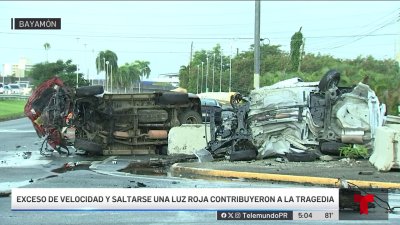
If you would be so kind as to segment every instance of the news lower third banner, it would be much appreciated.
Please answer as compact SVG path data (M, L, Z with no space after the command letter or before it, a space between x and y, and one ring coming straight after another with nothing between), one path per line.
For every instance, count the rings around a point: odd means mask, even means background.
M216 211L216 220L329 220L352 219L351 213L342 218L340 209L345 206L351 209L357 217L374 213L368 205L372 203L374 194L366 195L350 192L345 193L336 188L144 188L132 189L82 188L12 188L11 209L15 211L99 211ZM343 206L340 201L346 202ZM364 210L362 215L360 209Z

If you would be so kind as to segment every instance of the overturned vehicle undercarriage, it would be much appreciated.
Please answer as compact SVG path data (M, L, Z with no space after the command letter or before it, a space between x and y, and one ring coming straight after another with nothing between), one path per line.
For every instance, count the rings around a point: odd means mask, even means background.
M117 155L150 154L166 154L167 137L169 129L182 124L201 123L201 108L200 100L197 96L184 93L170 92L141 93L131 94L105 94L102 86L90 86L78 88L74 91L67 87L58 77L54 77L39 86L29 99L25 107L25 115L30 118L38 135L46 138L41 150L42 154L44 144L48 150L69 151L68 146L72 145L76 148L92 154ZM47 142L52 148L47 148Z
M219 125L211 122L212 139L204 150L209 152L218 157L224 153L233 161L238 160L260 159L272 156L285 156L291 161L311 161L321 154L328 154L339 155L338 149L348 144L360 144L371 148L374 140L376 129L384 123L385 105L381 105L376 95L367 85L360 83L353 87L338 87L340 73L334 70L330 70L323 77L320 82L302 82L299 78L295 78L279 82L271 86L267 86L251 92L248 100L236 94L232 102L234 115L230 122ZM196 154L201 156L201 150Z

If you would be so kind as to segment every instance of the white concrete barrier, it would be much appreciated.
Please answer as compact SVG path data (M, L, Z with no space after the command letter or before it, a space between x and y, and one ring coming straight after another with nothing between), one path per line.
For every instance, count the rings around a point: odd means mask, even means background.
M181 154L190 155L194 155L195 151L206 147L207 143L205 133L205 126L207 126L207 140L210 141L210 136L209 125L201 124L184 124L178 127L174 127L169 131L168 138L168 155Z
M377 128L376 133L374 145L374 149L373 153L369 159L370 162L380 171L388 171L394 168L400 168L400 152L399 148L400 138L400 124L389 124L384 126Z

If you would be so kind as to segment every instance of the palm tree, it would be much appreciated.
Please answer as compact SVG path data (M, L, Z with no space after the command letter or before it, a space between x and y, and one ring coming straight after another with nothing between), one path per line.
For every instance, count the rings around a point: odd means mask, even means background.
M130 64L126 63L118 69L118 75L119 77L118 82L121 88L124 88L126 94L126 89L128 86L132 86L133 83L139 80L140 80L140 72L138 68L137 64L132 63Z
M51 47L49 43L46 42L43 46L45 48L46 54L46 60L47 58L46 62L48 62L48 51Z
M148 78L151 72L150 66L149 68L150 62L148 61L144 61L136 60L134 63L137 65L140 72L140 77L139 88L139 92L141 91L140 88L140 83L144 78L144 77Z
M110 74L116 75L118 70L118 59L117 55L113 51L107 50L103 51L101 51L96 58L96 62L97 73L101 72L102 71L106 71L106 75L110 76ZM109 62L108 67L108 71L105 70L107 69L106 62L107 61ZM106 82L107 84L108 77L106 77ZM112 72L111 70L112 68Z

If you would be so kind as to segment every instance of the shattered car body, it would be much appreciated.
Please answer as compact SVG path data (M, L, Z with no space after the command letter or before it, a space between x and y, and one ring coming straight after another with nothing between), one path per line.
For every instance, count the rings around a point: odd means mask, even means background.
M72 92L60 79L55 77L39 86L29 99L25 107L25 113L31 120L39 136L44 137L53 149L59 150L64 149L68 150L68 145L73 145L78 149L94 154L115 155L150 154L163 153L168 142L167 138L169 129L184 123L201 123L201 107L199 98L194 95L189 95L185 93L167 92L124 94L104 94L103 86L93 86L81 87Z
M337 71L331 70L318 82L303 82L298 78L294 78L252 91L250 95L251 103L248 121L252 131L253 141L259 150L259 158L294 152L303 152L310 149L319 149L323 152L338 153L337 149L344 144L363 144L371 147L377 126L382 126L385 112L385 105L380 106L377 96L367 85L360 83L352 88L342 88L336 86L341 76Z
M239 95L235 95L231 101L233 108L234 115L230 122L231 126L225 126L230 121L224 121L222 125L216 125L215 129L211 128L212 139L205 149L215 156L223 151L229 158L233 152L237 160L243 160L250 159L248 155L234 144L240 143L240 140L245 140L247 150L258 149L256 155L249 151L252 156L260 159L277 155L281 156L285 155L290 161L311 161L316 159L318 150L324 154L339 154L339 148L348 144L360 144L372 147L377 128L384 124L385 105L381 105L376 95L367 85L360 83L353 87L338 87L340 75L336 70L330 70L323 77L320 82L304 82L298 78L294 78L282 81L272 85L253 90L248 98L243 98ZM227 144L232 145L227 149ZM241 97L234 101L237 96Z

